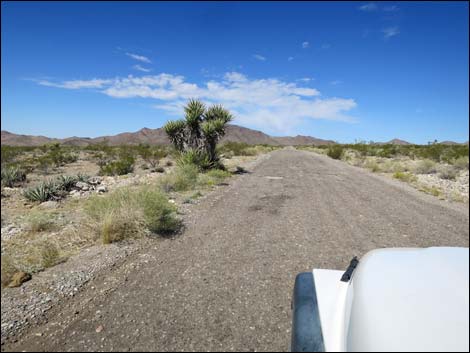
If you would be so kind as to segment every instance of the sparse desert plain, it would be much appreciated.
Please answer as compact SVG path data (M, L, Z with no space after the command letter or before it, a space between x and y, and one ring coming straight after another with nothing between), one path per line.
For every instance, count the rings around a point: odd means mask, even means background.
M176 150L167 145L110 145L101 142L80 147L53 142L43 146L21 147L2 146L2 350L177 350L190 348L196 350L287 350L290 332L290 298L294 276L313 267L344 269L351 258L382 247L468 246L468 145L331 144L288 147L227 142L217 147L224 169L201 170L182 162Z

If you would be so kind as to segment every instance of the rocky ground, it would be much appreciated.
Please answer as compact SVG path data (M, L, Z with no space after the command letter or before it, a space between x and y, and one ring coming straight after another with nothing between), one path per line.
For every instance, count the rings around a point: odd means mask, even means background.
M78 294L86 284L98 275L102 275L123 263L131 255L148 247L158 246L162 239L153 237L107 245L100 245L93 239L88 239L83 243L85 236L79 235L80 244L66 261L48 269L34 273L32 280L23 283L17 288L3 288L1 300L1 345L8 341L15 341L28 327L45 323L54 307ZM131 175L117 176L94 176L86 182L79 182L63 201L48 201L36 205L26 202L22 196L23 187L11 188L4 188L4 197L2 197L2 225L1 229L2 249L2 257L4 253L4 246L23 236L41 238L56 238L68 235L83 229L77 226L80 220L74 213L80 212L81 202L94 194L104 194L123 187L134 185L153 184L164 174L171 172L172 167L167 167L164 173L139 170ZM49 232L41 232L32 235L28 233L28 225L22 216L36 210L58 213L57 221L62 218L66 220L59 228ZM170 202L177 204L181 218L189 214L193 206L205 199L207 190L190 202L182 195L173 194ZM248 167L257 161L257 157L235 157L225 161L227 167L234 170L236 166ZM61 171L71 175L78 172L93 172L95 168L86 162L80 161ZM37 176L33 176L28 183L33 184L41 179ZM75 239L66 239L73 243Z

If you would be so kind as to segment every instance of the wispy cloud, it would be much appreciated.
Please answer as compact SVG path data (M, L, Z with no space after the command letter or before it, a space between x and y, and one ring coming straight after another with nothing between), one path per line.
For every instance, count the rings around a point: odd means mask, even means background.
M151 69L140 66L142 65L136 64L138 65L134 65L133 68L133 69L143 72L150 72L151 70Z
M148 57L127 52L126 55L138 61L140 61L146 63L151 63L151 61Z
M324 50L331 48L331 45L327 43L323 44L322 43L321 49L325 49Z
M308 41L304 41L302 44L302 48L305 48L303 49L309 48L310 44Z
M253 54L253 58L255 58L257 60L262 61L266 61L266 57L263 56L259 54Z
M113 79L94 79L87 81L81 80L58 82L40 80L36 81L39 85L58 87L68 89L80 89L95 88L107 96L124 99L137 98L147 98L155 101L153 106L170 114L182 115L182 107L188 98L197 98L209 103L221 103L232 111L236 117L236 123L265 130L267 132L279 132L288 133L294 129L305 119L320 119L352 122L356 120L347 114L351 110L356 107L356 102L352 98L323 97L318 90L312 87L299 86L294 82L287 82L275 78L257 79L252 79L238 72L228 72L222 77L199 84L189 82L182 76L163 73L156 75L118 77ZM309 84L310 78L301 79L304 84Z
M369 3L359 6L358 10L369 12L378 10L378 5L372 2L370 3Z
M291 56L286 59L289 61L293 61L294 59L295 58Z
M388 12L394 12L399 10L399 7L395 5L389 5L391 6L387 6L383 7L383 11Z
M388 39L397 35L400 33L399 28L396 26L392 27L389 27L382 29L382 31L384 39Z
M304 82L306 83L310 82L314 80L314 78L308 77L304 77L306 78L301 78L296 80L300 82Z
M330 85L337 86L335 85L339 85L343 83L343 81L339 80L334 80L330 82Z
M53 82L49 80L41 79L40 80L32 79L36 83L43 86L55 87L69 89L75 89L98 88L102 88L108 85L113 83L113 80L109 79L98 79L94 79L86 80L76 80L64 81L59 83Z

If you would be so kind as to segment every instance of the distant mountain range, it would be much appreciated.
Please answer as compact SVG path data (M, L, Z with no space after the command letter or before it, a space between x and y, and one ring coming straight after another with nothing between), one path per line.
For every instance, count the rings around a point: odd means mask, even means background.
M136 132L127 132L109 136L103 136L94 138L82 137L72 137L61 139L47 137L43 136L21 135L2 130L1 133L1 144L15 146L40 146L44 144L58 142L65 145L80 146L84 146L106 141L110 145L133 144L147 143L150 144L168 144L170 143L165 133L162 128L152 129L144 128ZM336 141L321 139L309 136L293 136L277 137L268 135L260 131L255 130L235 125L229 125L225 135L221 142L240 142L250 144L262 144L284 146L307 145L323 145L334 144ZM398 139L394 139L386 143L402 145L410 144L409 142ZM444 144L459 144L452 141L445 141Z
M80 137L71 137L62 139L52 138L41 136L21 135L12 133L7 131L1 131L1 144L15 146L39 146L48 143L58 142L65 145L84 146L106 141L110 145L133 144L145 143L152 144L168 144L170 143L163 129L159 128L155 129L144 128L136 132L127 132L109 136L103 136L94 138ZM283 137L277 137L271 136L259 131L235 125L229 125L226 130L226 134L221 142L241 142L249 144L286 145L323 145L336 143L331 140L325 140L307 136Z

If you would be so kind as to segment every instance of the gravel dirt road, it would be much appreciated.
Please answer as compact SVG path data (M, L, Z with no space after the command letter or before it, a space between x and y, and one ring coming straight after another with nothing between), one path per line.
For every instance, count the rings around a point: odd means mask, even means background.
M469 246L469 216L467 205L450 204L419 192L402 183L384 178L320 155L291 149L283 149L263 157L248 173L229 181L229 185L217 190L193 208L186 218L186 231L175 239L150 242L148 247L119 267L93 281L80 293L55 312L45 325L33 329L16 343L4 346L2 350L79 351L194 351L286 351L289 347L291 319L290 304L294 279L297 273L317 268L345 269L353 255L360 256L372 249L384 247Z

